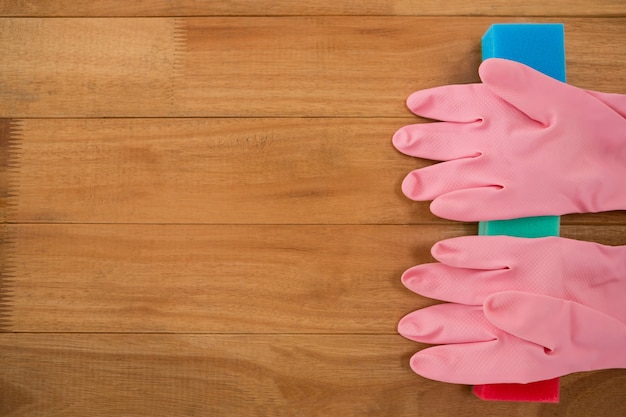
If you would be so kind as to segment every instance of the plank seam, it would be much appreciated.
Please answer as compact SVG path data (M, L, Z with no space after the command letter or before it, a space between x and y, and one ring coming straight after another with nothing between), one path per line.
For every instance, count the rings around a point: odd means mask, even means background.
M441 18L445 19L452 18L519 18L552 19L564 18L573 19L618 19L626 17L624 12L599 12L587 14L574 13L570 14L565 13L537 14L516 13L512 14L503 13L499 14L481 13L451 13L447 14L427 13L399 13L395 14L383 13L357 14L305 14L301 13L267 14L179 14L166 13L152 15L132 14L84 14L80 15L62 14L57 15L35 14L0 14L0 18L21 19L156 19L171 18L175 19L202 18L206 19L211 18L219 19L228 18L316 18L320 17L341 18Z

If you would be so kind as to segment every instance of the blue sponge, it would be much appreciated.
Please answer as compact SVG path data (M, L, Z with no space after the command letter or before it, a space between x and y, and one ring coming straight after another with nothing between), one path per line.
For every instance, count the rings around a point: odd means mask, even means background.
M542 24L523 23L519 24L493 24L482 37L482 59L495 58L504 58L525 64L537 70L558 80L565 82L566 78L564 38L564 24Z
M482 37L482 59L495 58L501 58L513 60L527 65L543 73L561 81L566 82L565 67L564 24L549 24L518 23L514 24L493 24ZM537 217L509 220L488 221L479 223L479 235L507 235L521 237L536 237L559 236L560 217L556 216L542 216Z

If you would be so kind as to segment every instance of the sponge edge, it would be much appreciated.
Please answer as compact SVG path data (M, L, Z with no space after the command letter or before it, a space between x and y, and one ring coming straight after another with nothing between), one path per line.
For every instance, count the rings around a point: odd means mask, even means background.
M473 393L479 398L484 400L499 401L537 402L552 403L559 403L559 378L525 384L501 384L479 385L473 387Z
M539 216L537 217L531 217L507 220L496 220L481 222L480 221L478 235L504 235L528 238L544 237L551 236L558 236L560 232L560 218L557 216Z
M565 69L564 24L544 24L523 23L519 24L493 24L482 37L482 59L495 58L503 58L520 62L561 81L566 82ZM548 402L555 403L559 401L559 378L527 384L495 384L474 386L473 391L476 396L484 400L539 402ZM479 222L479 235L504 235L533 238L559 235L560 218L556 216L544 216L517 219Z

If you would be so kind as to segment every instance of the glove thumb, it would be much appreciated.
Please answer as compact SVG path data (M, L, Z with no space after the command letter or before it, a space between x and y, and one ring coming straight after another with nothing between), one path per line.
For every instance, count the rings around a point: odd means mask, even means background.
M569 363L575 362L587 369L599 369L609 367L626 367L626 358L623 352L626 348L626 324L613 317L573 301L542 295L516 291L507 291L490 295L484 302L484 312L490 322L504 331L524 340L543 346L547 354L561 356Z

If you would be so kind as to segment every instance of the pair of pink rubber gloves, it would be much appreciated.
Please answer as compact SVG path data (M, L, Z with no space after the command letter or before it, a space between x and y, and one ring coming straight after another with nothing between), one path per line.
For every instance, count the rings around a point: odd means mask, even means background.
M437 344L412 356L411 368L420 375L440 381L465 384L524 383L548 379L579 371L626 367L626 246L613 247L556 237L529 239L501 236L468 236L438 242L431 251L438 263L418 265L406 271L401 280L412 292L448 302L419 310L404 317L397 328L403 336L422 343ZM403 182L402 191L413 200L432 200L431 209L435 215L454 220L475 221L626 209L626 96L583 90L549 77L514 61L493 58L484 61L479 70L482 83L439 87L412 93L407 105L415 114L444 122L410 125L399 129L393 137L394 146L405 154L444 162L411 172Z

